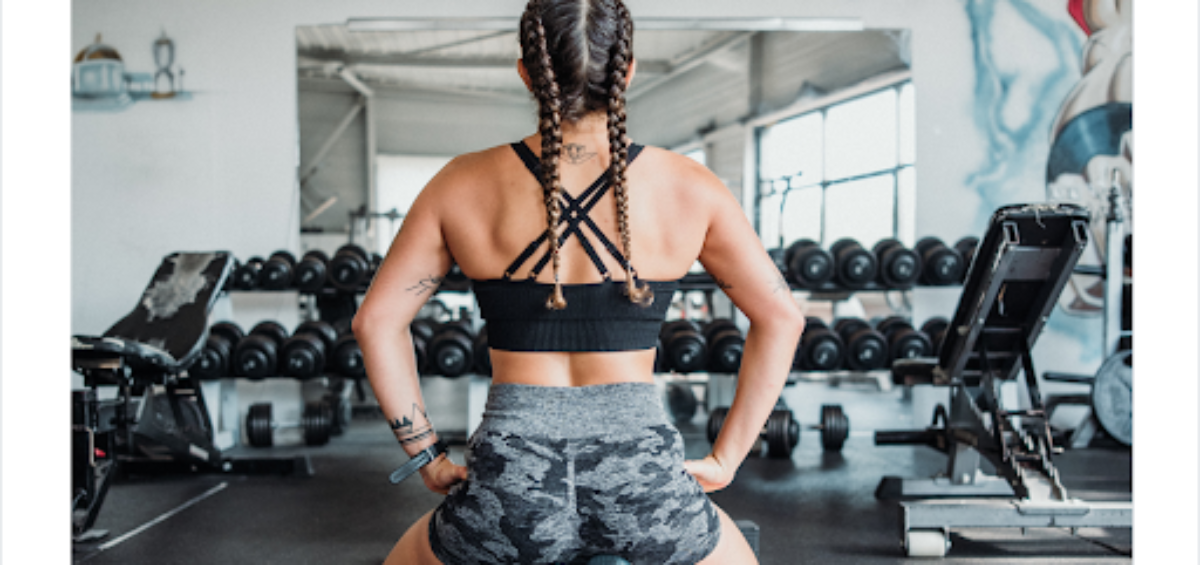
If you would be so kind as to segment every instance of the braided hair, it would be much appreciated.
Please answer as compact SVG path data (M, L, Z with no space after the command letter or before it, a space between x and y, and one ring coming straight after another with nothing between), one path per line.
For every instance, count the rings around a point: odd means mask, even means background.
M562 122L575 123L593 112L606 111L610 151L609 180L614 189L626 277L625 292L632 302L645 306L653 303L654 295L648 285L639 282L632 264L632 244L628 218L629 204L626 174L629 140L626 134L625 87L632 55L633 23L629 12L621 0L530 0L521 21L520 36L523 62L529 74L539 109L539 128L542 138L541 164L543 193L547 212L547 231L554 273L554 289L546 304L549 309L563 309L566 305L559 276L560 252L556 229L561 216L561 196L564 191L558 169L562 146Z

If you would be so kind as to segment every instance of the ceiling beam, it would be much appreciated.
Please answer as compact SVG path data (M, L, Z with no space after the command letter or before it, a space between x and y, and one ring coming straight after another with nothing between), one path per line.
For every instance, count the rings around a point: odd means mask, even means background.
M691 54L669 65L669 71L648 81L641 82L640 86L635 80L627 97L631 101L643 96L654 89L668 82L681 74L698 66L755 35L758 32L748 31L732 32L721 39L713 42ZM638 71L642 72L642 64L639 60Z

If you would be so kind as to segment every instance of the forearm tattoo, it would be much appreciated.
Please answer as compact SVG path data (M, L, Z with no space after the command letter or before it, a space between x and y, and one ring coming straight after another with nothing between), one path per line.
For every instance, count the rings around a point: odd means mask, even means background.
M730 290L733 288L731 284L713 275L713 280L720 289L724 291Z
M569 164L576 165L580 164L589 160L596 156L596 152L589 152L585 145L573 143L569 143L564 146L566 160Z
M416 284L407 288L406 291L415 292L419 295L435 291L440 285L444 279L444 277L431 276L422 279Z
M423 409L417 404L413 402L411 414L389 422L391 428L397 439L402 445L419 441L430 436L434 433L432 423Z

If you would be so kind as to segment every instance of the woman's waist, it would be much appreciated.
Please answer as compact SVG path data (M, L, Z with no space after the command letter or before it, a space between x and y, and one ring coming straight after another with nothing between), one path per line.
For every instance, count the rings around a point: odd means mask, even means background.
M603 435L616 437L636 433L638 429L671 425L662 404L662 392L652 379L647 382L641 381L610 382L577 386L552 386L514 382L492 382L480 429L486 431L536 437L575 438Z
M515 384L554 387L579 387L631 382L652 383L656 351L652 349L604 352L532 352L489 349L493 384Z

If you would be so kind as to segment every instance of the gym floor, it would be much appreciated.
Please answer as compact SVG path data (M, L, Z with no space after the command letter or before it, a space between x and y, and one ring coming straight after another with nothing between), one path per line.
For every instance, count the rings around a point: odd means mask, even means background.
M281 447L270 450L273 457L309 453L315 473L312 477L185 475L129 478L112 486L94 527L110 532L103 541L74 546L75 562L93 564L174 564L247 563L379 564L406 528L440 501L416 479L392 487L386 475L405 460L386 425L377 417L356 418L345 433L322 447ZM833 387L820 383L799 383L786 389L783 397L802 425L815 424L821 403L841 403L851 423L851 435L840 453L823 453L818 431L806 429L790 461L749 456L731 487L710 496L736 520L751 520L760 527L760 561L764 564L908 564L901 548L899 503L877 500L873 494L882 476L929 477L946 468L946 457L923 446L874 446L873 430L923 428L932 416L919 403L903 400L900 390L881 391L859 385ZM953 530L946 564L1046 563L1057 564L1131 563L1131 529L1054 529ZM1087 501L1131 500L1131 451L1125 448L1090 448L1067 451L1054 459L1070 496ZM690 458L702 457L709 449L704 427L707 417L702 410L689 422L680 424ZM452 459L462 462L462 447L451 448ZM242 453L262 457L262 449Z

